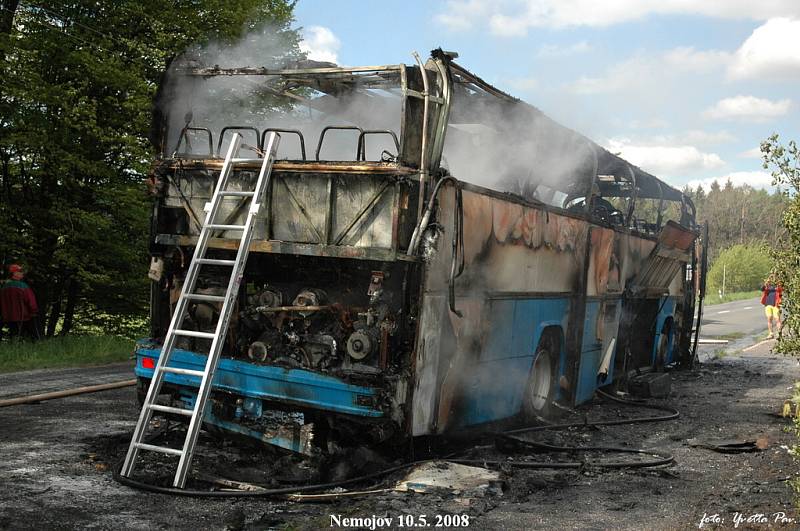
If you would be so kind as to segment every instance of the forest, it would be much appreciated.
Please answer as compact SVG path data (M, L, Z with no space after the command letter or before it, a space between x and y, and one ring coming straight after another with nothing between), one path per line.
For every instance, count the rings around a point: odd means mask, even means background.
M785 235L786 230L782 223L782 215L790 200L789 196L779 187L773 194L763 189L755 189L748 185L735 186L728 180L723 183L714 181L709 189L687 187L683 190L693 201L697 209L697 220L701 222L709 221L709 255L711 262L724 250L734 245L763 245L767 247L776 245Z
M153 113L153 99L171 62L188 49L211 43L222 45L236 41L258 27L282 34L288 56L300 57L298 32L292 28L294 2L285 0L218 0L161 2L153 0L121 0L113 2L60 1L41 3L13 0L0 0L0 74L3 80L0 91L0 264L22 263L40 304L39 324L44 335L100 331L134 336L144 330L148 312L148 241L150 204L143 181L155 154L149 139Z

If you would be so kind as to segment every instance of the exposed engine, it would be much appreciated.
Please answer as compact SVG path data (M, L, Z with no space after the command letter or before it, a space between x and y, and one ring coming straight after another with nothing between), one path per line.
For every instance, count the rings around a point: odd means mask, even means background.
M340 375L355 374L383 374L389 363L390 344L397 344L402 313L400 302L393 300L392 291L384 286L391 274L384 271L370 271L362 267L350 272L337 274L338 281L325 283L325 289L288 278L283 282L266 282L251 273L247 278L235 308L223 355L255 363L274 365L290 368L303 368ZM221 303L199 302L191 306L184 327L204 331L214 331ZM203 275L198 281L197 292L210 295L223 295L225 276ZM211 341L185 338L179 347L203 352L209 349ZM181 281L172 281L172 301L176 300ZM294 275L300 276L298 270L293 270Z

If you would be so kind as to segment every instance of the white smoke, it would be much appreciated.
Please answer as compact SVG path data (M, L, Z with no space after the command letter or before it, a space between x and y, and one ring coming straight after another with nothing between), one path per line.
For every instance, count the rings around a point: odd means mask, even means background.
M536 109L523 103L511 103L488 98L480 98L456 92L453 101L450 123L446 135L443 162L452 175L467 182L511 192L560 206L566 192L572 189L575 183L584 180L588 174L596 170L594 148L588 140L566 128L559 126Z
M313 159L321 131L327 126L356 126L366 130L390 130L400 137L400 94L373 88L359 93L339 90L335 87L321 86L319 91L305 85L284 86L276 76L239 75L203 77L182 75L178 70L196 67L218 67L222 68L263 67L268 69L297 68L308 64L298 60L293 35L270 28L250 33L233 45L214 43L190 51L173 67L161 105L169 115L168 156L178 147L179 133L191 118L189 126L210 129L213 139L213 154L223 153L232 135L227 131L219 148L220 135L224 127L253 127L262 133L266 127L299 130L303 134L307 159ZM356 156L358 132L337 130L326 133L320 160L353 160ZM379 160L383 149L397 155L397 149L389 135L367 136L367 160ZM197 156L209 155L209 150L205 132L190 132L191 147L182 141L178 152ZM283 134L278 158L301 159L299 140L296 135ZM243 130L244 143L250 146L257 145L255 132ZM317 31L319 39L331 41L329 37ZM285 92L293 94L291 98L279 95Z

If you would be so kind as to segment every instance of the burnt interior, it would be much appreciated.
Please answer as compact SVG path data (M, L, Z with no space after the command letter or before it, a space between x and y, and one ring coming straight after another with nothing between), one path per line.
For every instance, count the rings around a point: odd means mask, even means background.
M250 257L223 352L224 357L289 368L303 368L350 379L373 380L407 369L414 336L413 319L416 312L416 301L403 288L415 273L411 262L392 263L324 257L253 253ZM171 302L176 302L185 272L185 256L176 248L165 252L165 270L162 280L155 284L153 337L164 337L171 314ZM183 329L214 331L221 303L199 302L191 305ZM230 268L207 265L201 272L196 291L201 294L216 295L224 294ZM176 347L199 352L208 352L211 340L182 337ZM210 258L232 258L232 251L217 250Z

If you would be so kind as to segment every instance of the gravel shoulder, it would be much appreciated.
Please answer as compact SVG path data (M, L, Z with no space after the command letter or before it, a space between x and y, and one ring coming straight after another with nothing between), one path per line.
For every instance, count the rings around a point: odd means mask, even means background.
M398 528L397 516L425 516L433 528L435 515L470 515L470 529L697 529L704 515L710 519L702 528L734 528L736 515L755 521L738 523L737 529L800 528L789 478L797 478L798 469L787 449L797 441L789 422L776 416L800 374L796 359L771 354L768 342L750 351L709 358L695 371L672 371L672 394L666 402L682 412L679 421L586 429L541 436L564 445L597 444L656 449L674 454L674 464L657 469L602 470L592 466L590 460L608 455L589 455L589 462L581 470L527 470L503 468L507 489L477 495L436 491L426 494L388 493L321 504L259 499L220 499L172 497L133 490L114 482L109 469L122 455L137 414L133 388L122 389L0 409L0 529L242 529L331 529L331 515L350 518L394 517L391 528ZM226 445L207 444L198 463L246 462L255 469L259 463L251 451ZM690 445L688 441L767 440L767 449L749 453L725 454ZM643 415L635 409L596 404L581 408L578 415L587 419ZM492 459L509 457L491 447L467 451L469 458ZM31 379L48 379L50 371L25 376ZM131 375L114 368L109 378ZM514 455L514 459L543 459L539 456ZM101 383L101 369L91 383ZM775 522L782 512L787 520Z

